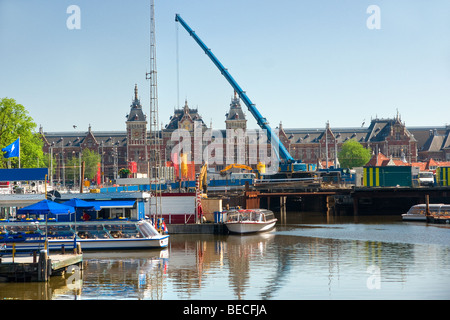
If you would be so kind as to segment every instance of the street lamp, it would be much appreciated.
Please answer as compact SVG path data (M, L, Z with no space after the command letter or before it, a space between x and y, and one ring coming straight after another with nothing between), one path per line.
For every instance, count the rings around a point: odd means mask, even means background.
M65 172L64 155L64 140L62 136L61 141L61 156L62 166L63 182L63 187L65 190Z
M101 148L101 184L104 185L104 150L103 148L104 144L102 140L100 144Z
M53 148L55 144L54 141L53 141L50 146L50 185L52 188L53 190Z

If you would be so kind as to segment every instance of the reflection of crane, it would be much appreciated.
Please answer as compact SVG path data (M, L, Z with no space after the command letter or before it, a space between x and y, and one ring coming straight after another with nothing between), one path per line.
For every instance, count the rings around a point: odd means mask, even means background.
M227 70L220 62L211 51L196 34L178 14L176 14L175 21L179 22L194 39L204 51L239 95L248 108L260 127L265 130L269 141L271 141L279 150L281 157L277 154L280 161L280 171L288 172L297 171L306 171L307 165L298 161L294 160L282 143L280 142L278 137L269 125L267 120L259 112L255 106Z
M238 168L247 170L252 171L254 170L250 167L246 165L238 164L231 164L227 166L227 167L220 171L221 176L222 175L225 175L227 171L233 168Z
M265 290L261 294L261 298L264 300L268 300L273 299L276 292L282 289L285 284L286 284L292 270L292 263L297 255L295 248L289 247L283 247L275 251L278 257L276 259L277 263L276 272L274 272L274 276L267 279L269 280Z

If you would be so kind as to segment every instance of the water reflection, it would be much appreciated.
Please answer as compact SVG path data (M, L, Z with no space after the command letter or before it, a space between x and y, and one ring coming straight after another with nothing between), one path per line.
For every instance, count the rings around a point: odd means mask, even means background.
M248 299L450 299L450 227L410 223L403 223L394 217L361 217L355 222L352 217L333 217L333 221L319 214L288 213L272 232L254 235L230 235L226 236L210 235L172 235L168 249L142 251L84 252L84 267L77 286L68 280L71 275L52 277L48 283L0 283L0 298L5 299L156 299L219 299L223 300Z
M268 245L273 242L275 235L272 233L263 233L265 234L249 235L229 235L226 242L226 254L228 262L229 285L233 289L234 299L241 299L245 298L245 292L247 288L249 288L250 279L254 276L251 273L255 271L250 268L254 265L262 265L266 259Z
M118 296L121 299L163 299L164 280L168 265L168 249L162 250L102 252L89 252L84 254L84 260L86 260L83 271L83 284L81 298L100 299L116 299Z
M235 236L191 235L176 235L171 240L168 276L172 281L171 291L166 294L169 299L220 299L225 298L242 299L246 289L249 285L249 281L253 267L265 262L267 248L276 236L272 232L258 235Z

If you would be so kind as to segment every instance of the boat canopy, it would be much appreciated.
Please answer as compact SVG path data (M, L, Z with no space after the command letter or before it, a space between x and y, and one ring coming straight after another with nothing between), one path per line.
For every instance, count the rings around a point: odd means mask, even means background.
M73 207L61 204L45 199L29 206L22 208L17 210L17 214L23 215L32 214L38 215L53 214L68 214L76 212Z
M272 211L264 209L246 209L244 210L231 210L227 212L227 217L228 221L268 221L272 219L274 219L274 215Z
M431 214L450 214L450 205L448 204L429 204L429 210ZM407 214L425 214L426 212L426 204L420 204L412 206L409 210Z
M134 200L122 200L116 201L112 200L104 201L97 200L91 202L97 207L102 208L100 209L107 208L133 208L136 201Z

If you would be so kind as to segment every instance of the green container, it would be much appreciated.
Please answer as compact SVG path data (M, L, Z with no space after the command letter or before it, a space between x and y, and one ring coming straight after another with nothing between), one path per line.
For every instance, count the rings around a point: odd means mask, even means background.
M437 185L442 186L450 186L450 167L437 167L436 172L436 181Z
M414 171L413 167L409 166L375 166L371 167L363 167L363 185L367 187L394 187L398 186L403 187L410 187L413 185Z

